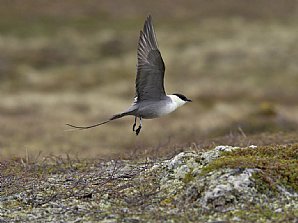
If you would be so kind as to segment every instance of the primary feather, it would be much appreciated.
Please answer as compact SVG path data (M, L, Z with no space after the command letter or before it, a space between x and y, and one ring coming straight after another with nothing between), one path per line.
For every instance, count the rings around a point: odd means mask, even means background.
M159 100L165 97L166 95L164 88L164 78L165 66L159 50L155 33L152 22L151 16L148 16L145 22L144 27L142 31L140 31L140 35L137 54L138 63L137 64L136 90L137 101L154 100Z

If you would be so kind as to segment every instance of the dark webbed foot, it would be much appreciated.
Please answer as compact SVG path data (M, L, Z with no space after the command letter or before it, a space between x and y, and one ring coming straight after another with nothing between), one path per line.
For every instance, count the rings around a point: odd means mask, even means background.
M137 135L140 133L142 126L142 119L140 116L140 124L138 128L137 128L135 132L136 132L136 136Z
M138 135L140 133L142 126L141 125L136 129L135 133L136 131L136 135Z

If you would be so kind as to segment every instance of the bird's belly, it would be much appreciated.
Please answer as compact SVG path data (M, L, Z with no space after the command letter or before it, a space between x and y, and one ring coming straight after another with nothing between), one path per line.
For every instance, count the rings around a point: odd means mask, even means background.
M151 106L149 105L139 110L139 114L142 118L147 119L151 119L160 117L168 114L172 112L178 108L174 105L172 104L169 104L161 106L151 105Z

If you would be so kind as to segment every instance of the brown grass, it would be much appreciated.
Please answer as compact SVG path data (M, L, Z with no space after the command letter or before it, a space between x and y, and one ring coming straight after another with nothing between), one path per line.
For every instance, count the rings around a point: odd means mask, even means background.
M155 1L148 3L133 1L89 1L83 4L76 0L68 2L52 1L45 3L28 0L26 4L21 1L10 1L0 8L0 89L1 93L0 110L0 155L2 159L13 156L23 156L27 150L31 157L40 152L45 155L50 154L68 154L81 157L91 157L115 154L138 149L149 150L153 148L178 148L205 139L230 136L230 132L238 132L240 128L247 135L257 135L264 132L293 132L297 141L298 110L297 103L298 92L297 39L297 2L289 0L272 4L268 1L218 1L214 3L208 1L164 2ZM182 92L195 101L169 116L156 120L145 120L143 130L137 138L131 130L133 118L126 118L89 131L65 132L65 123L88 124L104 120L114 113L121 111L130 104L134 95L134 88L137 38L144 19L150 12L153 16L161 51L166 64L166 88L169 93Z

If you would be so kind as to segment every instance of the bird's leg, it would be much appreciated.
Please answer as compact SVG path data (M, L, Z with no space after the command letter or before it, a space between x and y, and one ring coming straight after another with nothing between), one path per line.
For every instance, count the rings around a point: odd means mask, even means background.
M138 128L136 130L136 135L138 135L139 134L142 127L142 117L138 118L140 119L140 123Z
M136 123L137 117L135 116L133 127L133 131L135 131Z

